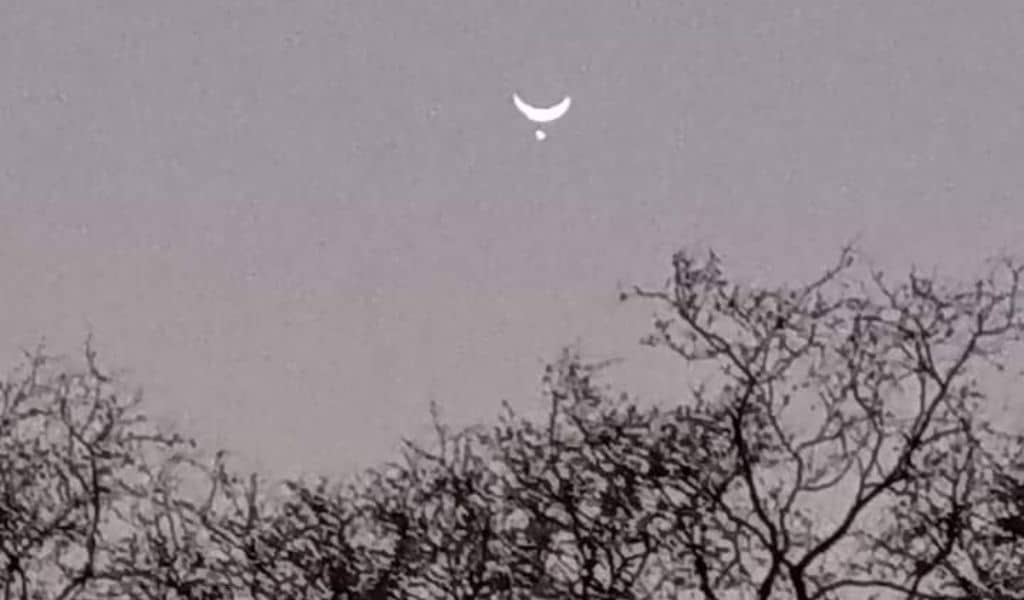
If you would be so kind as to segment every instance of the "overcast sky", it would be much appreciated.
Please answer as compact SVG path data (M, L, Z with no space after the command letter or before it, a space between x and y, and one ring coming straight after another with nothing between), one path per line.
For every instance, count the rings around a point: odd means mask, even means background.
M900 273L912 263L973 275L983 257L1024 246L1024 5L1019 0L822 2L540 1L100 1L8 0L0 4L0 358L13 367L19 351L44 337L55 352L75 352L91 329L106 365L128 368L156 411L278 473L347 468L387 458L399 436L419 432L431 397L456 421L492 418L504 397L523 407L535 406L543 363L578 337L592 354L625 356L622 385L656 396L679 388L686 375L678 361L637 347L652 307L616 302L616 283L661 284L674 249L697 242L716 248L736 275L777 283L809 279L834 260L843 241L859 233L861 249ZM510 100L514 91L538 106L572 95L573 106L540 143Z

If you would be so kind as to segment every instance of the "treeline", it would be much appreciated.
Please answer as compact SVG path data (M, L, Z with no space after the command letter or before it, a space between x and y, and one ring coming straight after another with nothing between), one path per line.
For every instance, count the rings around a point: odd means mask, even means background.
M601 365L567 349L543 374L549 413L537 421L518 416L508 405L494 423L455 430L435 416L436 438L430 443L405 442L402 456L348 481L298 479L280 482L235 469L224 451L211 456L186 437L157 428L145 417L139 399L102 370L88 344L82 369L35 352L0 387L0 593L2 599L440 599L899 598L1024 598L1024 436L1001 429L979 376L984 368L1002 370L1008 346L1022 338L1020 266L1010 259L995 259L984 278L955 285L913 273L892 285L878 272L851 280L855 251L844 247L837 263L808 285L767 289L729 283L716 255L675 254L667 287L623 294L655 303L660 312L645 343L677 354L682 364L711 363L719 378L681 393L678 406L646 407L601 382Z

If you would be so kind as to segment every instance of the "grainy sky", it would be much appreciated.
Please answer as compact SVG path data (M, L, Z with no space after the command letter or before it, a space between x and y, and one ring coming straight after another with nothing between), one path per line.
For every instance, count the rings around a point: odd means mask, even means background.
M155 411L240 452L273 473L345 469L387 457L399 436L420 433L430 397L456 422L492 417L504 397L523 407L535 406L542 363L578 337L589 352L628 358L618 372L623 386L657 396L678 389L686 374L676 360L637 347L652 307L615 302L617 283L661 284L675 248L696 242L714 247L738 276L778 283L809 279L834 260L842 242L859 233L861 249L899 273L914 263L954 275L974 273L983 258L1003 249L1020 252L1024 229L1024 4L1016 0L827 2L537 1L99 1L7 0L0 4L0 331L5 365L43 337L55 351L74 352L91 329L105 364L130 369ZM513 90L539 106L572 95L572 108L541 143L510 101Z

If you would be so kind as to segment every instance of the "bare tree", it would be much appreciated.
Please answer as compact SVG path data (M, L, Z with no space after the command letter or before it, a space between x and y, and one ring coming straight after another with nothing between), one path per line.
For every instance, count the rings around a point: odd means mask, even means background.
M856 251L846 246L836 264L805 286L768 288L730 283L716 255L675 254L669 283L659 291L636 288L623 296L656 303L660 311L646 344L674 352L684 365L711 365L716 375L671 407L649 407L601 382L604 367L569 349L548 367L543 379L549 411L541 421L518 416L508 404L496 423L457 430L443 423L432 405L436 437L428 443L406 440L401 457L345 482L289 480L274 497L267 479L233 469L223 451L206 460L185 438L154 431L115 391L116 378L101 374L87 346L87 369L47 371L48 360L32 354L27 372L0 387L0 580L5 598L283 599L288 600L578 599L582 600L899 598L947 600L1024 599L1024 438L995 428L983 377L987 370L1003 370L1007 350L1024 332L1017 307L1022 266L1001 257L984 277L964 286L911 272L906 281L892 284L877 270L853 279Z
M726 495L709 494L709 514L722 514L709 526L713 536L733 548L730 561L716 560L704 545L687 549L694 564L704 564L694 583L707 599L722 597L717 578L740 584L744 597L847 598L854 590L906 598L973 598L1021 591L1019 556L1015 580L994 581L972 560L987 522L981 508L999 464L996 450L1020 443L994 431L983 417L986 397L974 376L979 365L1004 368L998 359L1008 343L1019 341L1023 325L1018 308L1021 267L1008 259L997 260L988 276L966 286L950 286L912 272L905 283L890 286L877 271L867 281L851 282L842 277L854 263L855 252L847 246L836 265L816 281L796 289L748 290L728 283L713 252L702 262L683 252L674 256L672 282L662 291L634 290L634 295L656 301L666 310L648 343L669 348L687 362L715 361L724 377L714 402L730 434L738 475Z
M68 367L39 349L26 355L26 366L0 385L0 597L7 599L117 598L117 591L127 581L156 578L164 565L138 559L134 543L146 522L137 518L139 507L161 502L151 494L157 474L190 456L194 442L151 426L139 411L140 394L125 395L98 367L91 344L86 343L85 368Z

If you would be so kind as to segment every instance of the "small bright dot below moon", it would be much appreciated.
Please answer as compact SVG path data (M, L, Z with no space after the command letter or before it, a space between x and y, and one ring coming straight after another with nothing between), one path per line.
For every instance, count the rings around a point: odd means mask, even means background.
M547 137L545 132L539 129L538 128L535 132L535 136L538 141L544 140Z

